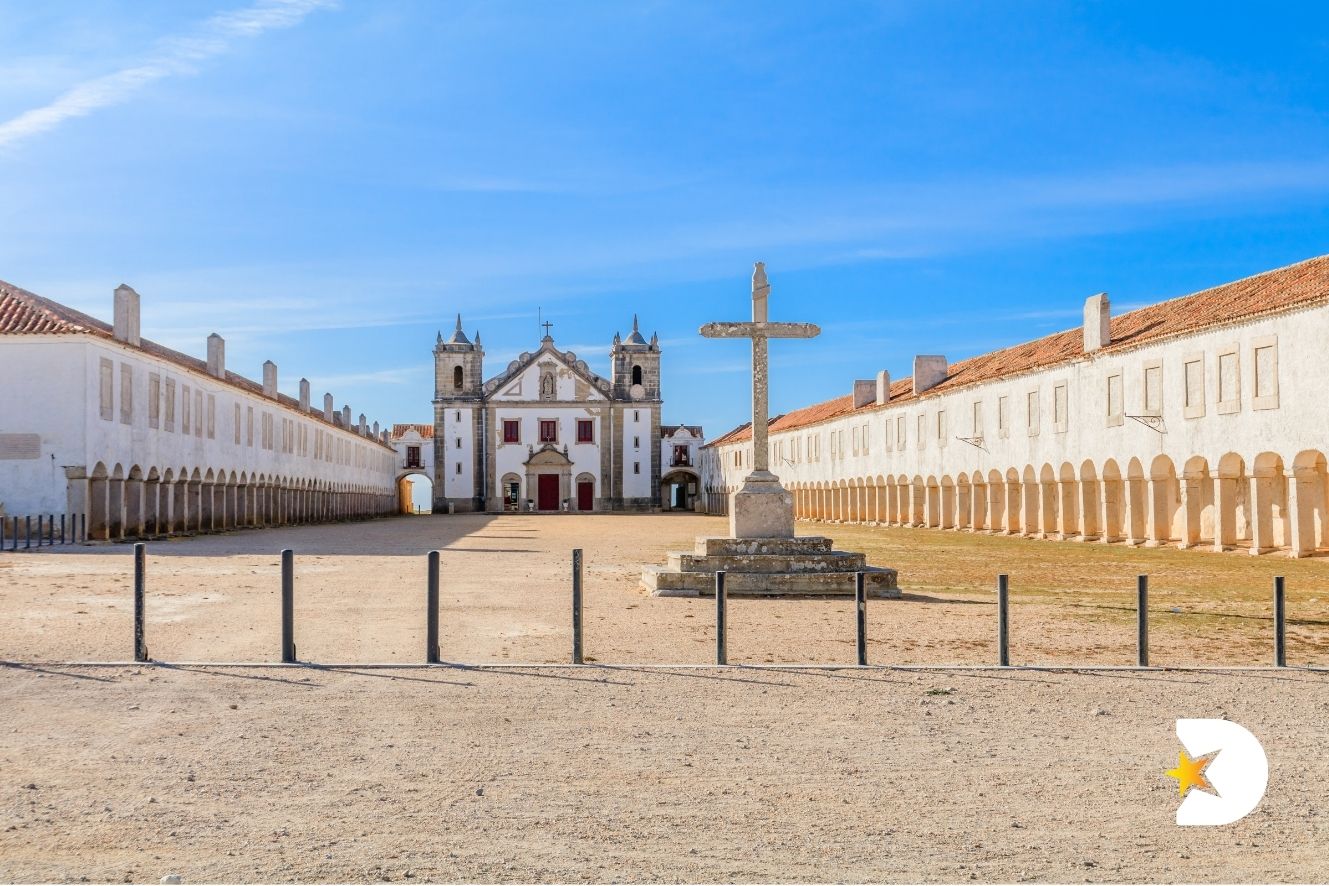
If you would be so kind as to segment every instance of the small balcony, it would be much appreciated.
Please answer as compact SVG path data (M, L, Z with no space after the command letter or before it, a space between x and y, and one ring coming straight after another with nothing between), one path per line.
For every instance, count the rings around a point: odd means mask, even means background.
M670 467L693 467L693 461L689 453L688 452L674 453L670 461Z

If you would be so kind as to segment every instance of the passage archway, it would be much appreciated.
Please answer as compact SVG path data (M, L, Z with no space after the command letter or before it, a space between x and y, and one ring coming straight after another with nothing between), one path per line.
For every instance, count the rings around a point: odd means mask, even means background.
M433 482L423 471L403 473L397 480L398 506L400 514L427 514L432 512L433 500Z
M667 511L678 510L691 511L695 509L696 498L699 488L699 477L694 471L682 469L675 469L661 478L661 508Z

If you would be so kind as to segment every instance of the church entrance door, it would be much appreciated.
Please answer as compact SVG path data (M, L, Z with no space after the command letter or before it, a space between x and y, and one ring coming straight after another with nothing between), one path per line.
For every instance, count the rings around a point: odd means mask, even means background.
M537 509L543 511L557 511L560 505L559 500L559 482L560 478L558 474L539 474L538 479L538 486Z
M589 481L580 481L577 485L578 511L591 511L593 508L594 490L594 483Z

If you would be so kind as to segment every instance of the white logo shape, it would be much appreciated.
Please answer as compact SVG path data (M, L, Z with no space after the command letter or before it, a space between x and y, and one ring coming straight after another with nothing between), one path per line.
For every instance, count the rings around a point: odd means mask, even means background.
M1203 772L1219 796L1197 789L1188 790L1176 814L1176 824L1183 826L1217 826L1232 823L1246 816L1258 806L1266 790L1268 778L1268 761L1262 746L1253 734L1237 723L1220 719L1178 719L1176 723L1176 733L1187 753L1196 758L1217 753Z

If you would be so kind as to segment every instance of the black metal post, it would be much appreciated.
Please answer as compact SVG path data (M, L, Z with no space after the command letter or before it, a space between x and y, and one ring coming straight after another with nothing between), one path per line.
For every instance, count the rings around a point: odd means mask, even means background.
M727 574L723 571L717 571L715 579L716 623L716 665L727 665L727 594L725 584Z
M1285 599L1285 580L1283 576L1276 576L1274 580L1274 663L1276 667L1286 667Z
M6 534L4 517L0 516L0 551L3 551Z
M149 660L145 637L146 554L146 544L137 542L134 546L134 661L145 662Z
M867 622L865 577L863 571L855 572L856 629L857 649L857 665L862 666L867 666Z
M31 516L29 515L24 517L24 537L25 541L24 548L26 550L31 548Z
M44 522L44 515L39 514L37 524L37 546L39 549L42 545L42 541L45 529Z
M572 554L572 664L584 664L583 646L582 591L582 579L583 553L582 549L573 549Z
M55 542L54 541L55 515L51 514L49 518L48 523L48 531L47 546L54 546Z
M88 540L87 515L88 514L84 513L80 515L81 519L82 529L81 538L85 544Z
M61 546L67 544L66 528L67 515L63 514L60 517L61 541Z
M1144 667L1149 667L1149 636L1148 613L1148 575L1138 575L1137 580L1137 666Z
M1008 614L1009 592L1009 578L1007 574L999 574L998 579L998 650L999 666L1009 666L1009 619Z
M296 650L294 641L293 608L293 550L284 548L281 553L282 627L282 647L281 651L283 663L294 663L296 659Z
M11 550L17 550L18 544L18 532L19 520L18 516L13 516L11 523L12 531Z
M438 664L441 660L438 638L439 632L439 599L440 555L438 550L428 552L427 563L427 611L426 664Z

